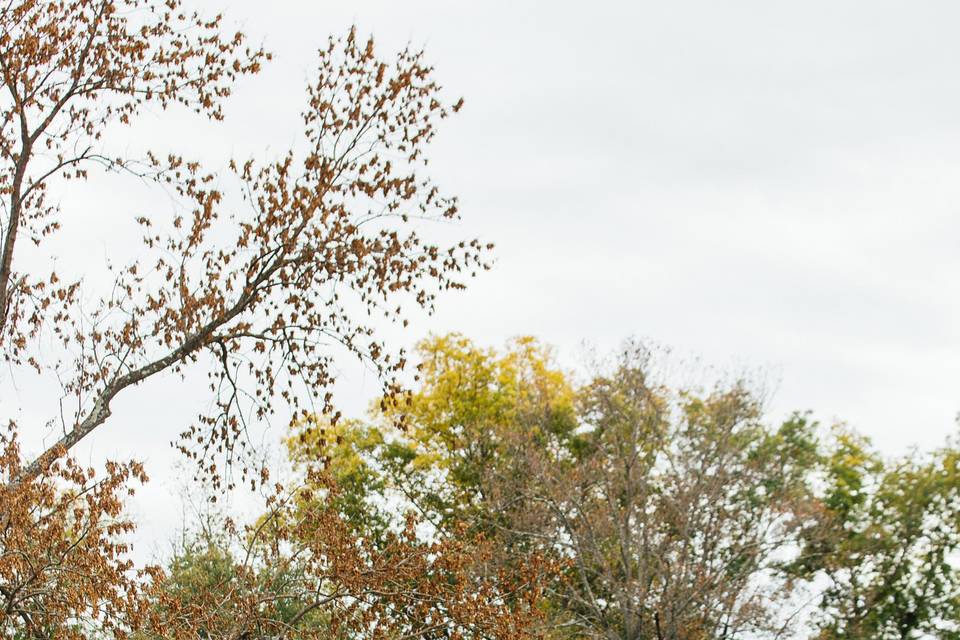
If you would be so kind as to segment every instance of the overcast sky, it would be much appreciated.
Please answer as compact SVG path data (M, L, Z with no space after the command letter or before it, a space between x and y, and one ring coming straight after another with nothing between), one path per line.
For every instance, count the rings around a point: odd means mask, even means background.
M775 410L811 409L825 420L844 419L892 452L911 444L934 445L953 429L960 401L960 82L959 6L953 2L713 2L512 2L274 2L266 16L261 2L232 2L228 14L277 53L276 62L237 96L236 126L258 116L240 105L255 93L261 121L250 150L292 137L317 41L354 23L388 50L409 42L425 45L440 80L452 94L466 97L466 109L440 132L434 154L434 174L462 199L463 233L497 242L497 266L463 294L442 301L436 318L413 327L413 335L455 329L494 345L520 332L537 335L575 358L581 339L610 347L627 335L647 337L720 366L765 368L776 387Z
M225 15L276 54L273 63L238 89L221 127L156 116L152 134L185 145L190 154L219 159L250 154L266 157L283 151L297 136L305 82L311 75L317 46L354 23L386 52L410 42L423 46L449 96L467 99L461 114L445 123L434 145L431 166L441 185L460 196L463 219L455 234L496 242L496 265L462 293L442 298L435 318L419 320L397 338L411 344L429 332L459 331L492 346L518 334L532 334L558 347L563 362L576 363L582 340L608 349L629 335L647 338L720 367L765 371L772 390L772 413L809 408L824 421L845 420L891 454L911 445L934 446L954 430L960 399L960 78L959 5L955 2L815 1L487 2L230 0ZM169 379L121 399L110 424L91 437L87 456L144 456L154 480L137 507L153 537L179 512L173 456L166 444L191 420L203 393ZM371 376L345 364L340 394L347 412L358 414L378 388ZM105 192L93 195L110 203L99 212L105 220L130 204Z

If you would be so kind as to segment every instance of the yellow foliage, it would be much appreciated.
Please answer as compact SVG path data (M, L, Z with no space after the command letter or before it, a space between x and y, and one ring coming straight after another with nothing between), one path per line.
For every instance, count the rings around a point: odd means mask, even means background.
M391 421L403 420L408 426L407 436L416 455L413 464L419 468L450 465L452 455L469 444L487 440L492 447L508 431L515 431L518 426L536 429L557 420L573 424L575 412L575 392L566 375L554 362L552 350L529 336L514 338L501 350L480 347L461 334L454 333L442 336L431 336L419 343L421 387L402 402L388 403L380 415Z

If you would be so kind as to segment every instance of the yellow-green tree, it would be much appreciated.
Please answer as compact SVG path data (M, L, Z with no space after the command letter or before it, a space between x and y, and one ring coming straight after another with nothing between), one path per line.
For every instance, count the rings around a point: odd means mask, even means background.
M324 419L311 419L299 424L289 442L294 461L326 460L343 493L341 508L357 522L382 532L390 519L391 505L408 505L439 528L465 522L490 535L503 516L519 508L517 488L524 476L521 457L531 444L560 451L575 451L580 442L577 435L576 392L568 376L559 368L550 349L531 337L512 339L502 351L480 347L459 333L427 338L418 345L420 385L415 392L378 402L369 421L344 421L334 426Z

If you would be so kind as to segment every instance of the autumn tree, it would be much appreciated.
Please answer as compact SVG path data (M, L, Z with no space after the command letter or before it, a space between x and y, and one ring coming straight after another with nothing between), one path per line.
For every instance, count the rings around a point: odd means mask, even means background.
M136 640L306 638L463 638L517 640L535 637L540 626L543 576L556 571L547 560L533 557L510 573L483 571L492 547L476 537L450 535L424 540L417 532L417 519L408 516L403 526L374 540L337 510L339 490L320 467L309 470L302 485L288 489L276 484L267 495L265 514L245 526L225 516L202 536L186 538L165 569L154 566L135 568L129 557L128 537L135 525L123 512L124 498L132 494L132 483L146 481L141 465L108 463L102 478L65 455L53 461L44 474L18 481L23 463L13 430L0 439L0 506L0 628L5 636L20 639L132 638Z
M72 412L62 415L62 436L22 470L31 478L109 419L116 397L164 372L182 373L194 365L209 373L212 408L183 432L180 445L215 481L224 477L216 461L234 462L248 419L265 419L280 407L325 406L333 376L331 344L341 346L380 373L388 389L407 360L379 340L371 315L402 322L408 305L431 309L437 291L464 286L462 280L483 266L483 248L475 240L444 247L425 241L414 228L416 220L456 218L456 200L445 196L422 171L437 122L460 106L446 103L419 51L405 50L389 63L377 57L372 40L361 40L353 30L322 48L303 114L303 141L270 162L247 160L230 164L244 203L218 189L215 174L175 150L150 152L132 159L116 153L113 141L149 107L183 107L215 121L224 117L223 104L238 76L256 73L270 55L224 30L220 16L204 17L176 0L10 0L0 10L0 71L4 83L0 113L0 195L4 201L0 269L0 351L8 365L55 373ZM132 262L114 271L114 281L93 305L77 296L81 274L18 268L24 241L52 247L64 213L56 203L62 179L95 179L98 167L167 185L181 201L183 213L170 218L149 213L130 218L142 228L142 248ZM31 414L60 416L60 407L31 407ZM61 349L40 348L52 339Z
M765 425L759 395L739 381L705 390L676 388L661 379L653 352L630 342L610 365L579 385L554 362L549 350L529 337L515 341L502 351L481 348L459 335L431 338L420 344L421 386L403 403L390 403L370 421L308 425L290 441L296 455L324 457L351 497L341 505L361 523L381 525L388 515L372 520L385 495L413 506L441 530L461 522L497 541L494 562L504 568L529 554L546 553L567 567L565 578L547 583L551 632L561 636L619 638L736 638L785 632L794 581L781 564L801 547L802 534L817 521L818 501L811 484L822 460L815 425L799 415L777 426ZM401 435L388 430L396 412L403 412L409 426Z
M563 463L533 450L526 472L544 479L534 496L553 514L552 542L573 560L572 576L559 598L585 636L685 640L784 636L790 621L789 598L795 583L783 574L782 562L798 549L802 533L813 524L816 503L810 483L820 457L814 427L800 415L772 428L765 423L759 395L738 379L703 390L670 386L660 375L653 350L629 341L606 368L601 369L581 391L581 411L587 442L581 455Z
M148 591L149 611L139 637L176 640L201 637L214 639L257 638L464 638L514 640L533 638L539 619L540 580L544 566L531 563L511 577L485 576L475 570L489 552L487 545L451 536L430 543L417 535L414 518L408 518L403 528L386 534L380 541L365 537L334 508L337 490L322 471L313 470L307 476L303 485L293 490L276 489L268 498L266 512L252 524L240 527L227 518L214 530L207 528L199 535L187 538L171 561L167 578Z
M146 481L141 465L109 463L99 478L92 469L83 468L71 457L62 457L51 463L43 476L27 482L13 482L21 475L23 462L15 433L11 430L0 436L0 632L5 638L57 638L80 640L102 632L121 636L125 629L138 624L143 610L138 593L138 578L129 559L127 536L133 529L133 522L123 513L123 501L132 491L133 483Z
M370 420L345 420L334 426L322 416L314 416L295 425L288 443L292 459L300 464L323 459L342 490L336 500L342 513L374 537L396 522L397 510L412 509L438 531L451 530L466 523L469 535L481 533L497 543L498 553L511 555L514 545L525 546L526 537L510 535L520 518L537 512L526 509L518 493L530 478L522 459L529 447L566 449L575 446L577 422L575 387L554 360L551 350L531 337L514 339L501 351L479 347L463 335L452 334L427 338L417 345L419 387L413 392L373 405ZM392 426L400 420L406 427L400 433Z

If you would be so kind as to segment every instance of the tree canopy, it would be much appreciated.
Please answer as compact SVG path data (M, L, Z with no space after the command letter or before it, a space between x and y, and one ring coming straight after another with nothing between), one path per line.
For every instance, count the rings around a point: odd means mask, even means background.
M808 413L770 416L757 385L734 375L695 386L666 376L660 350L629 340L598 365L573 372L560 366L551 348L533 337L518 337L499 349L480 346L462 334L430 335L412 355L385 338L382 320L405 327L413 313L432 313L443 292L462 288L489 264L491 245L475 239L432 240L427 223L458 220L458 201L430 178L427 153L441 121L460 110L463 100L448 98L422 52L412 46L387 56L354 28L323 41L307 83L297 142L270 156L202 162L180 147L132 150L125 137L141 119L177 109L210 124L223 119L237 81L262 72L272 55L228 27L228 19L193 9L187 0L6 0L0 3L0 390L6 425L0 435L0 634L16 639L500 639L743 640L808 636L821 639L960 637L960 452L952 441L935 452L886 457L848 427L825 428ZM248 485L262 500L254 518L207 512L205 526L187 530L172 554L151 564L131 561L132 520L125 503L148 477L135 447L130 460L89 466L77 461L77 445L113 420L118 400L166 375L183 381L191 371L205 377L206 410L169 433L192 469L192 488L205 481L214 498ZM94 217L71 208L69 181L103 181L106 175L162 187L174 203L108 222L137 230L131 260L109 265L106 284L59 265L63 223L74 215L91 225ZM376 374L380 389L368 416L342 417L332 390L342 357L357 359ZM283 425L292 478L284 482L257 457L249 432L270 422ZM42 382L40 395L11 393L23 375ZM412 389L401 385L415 360L418 368ZM134 416L125 428L144 429Z
M954 636L956 618L956 554L960 546L955 449L888 460L871 449L869 442L844 427L827 429L803 412L774 423L764 413L761 390L740 379L719 380L711 387L684 387L667 382L661 366L662 352L631 341L581 382L558 366L550 349L529 336L511 341L501 350L480 347L460 334L430 337L419 344L420 381L413 393L373 406L369 419L330 424L319 417L297 424L288 442L292 460L323 465L342 488L336 507L356 526L378 539L409 509L441 533L467 525L460 535L482 536L496 544L489 562L503 572L535 554L555 560L562 571L545 576L547 629L554 636L657 639L783 637L810 634L823 638ZM400 433L392 427L400 418L406 429Z

